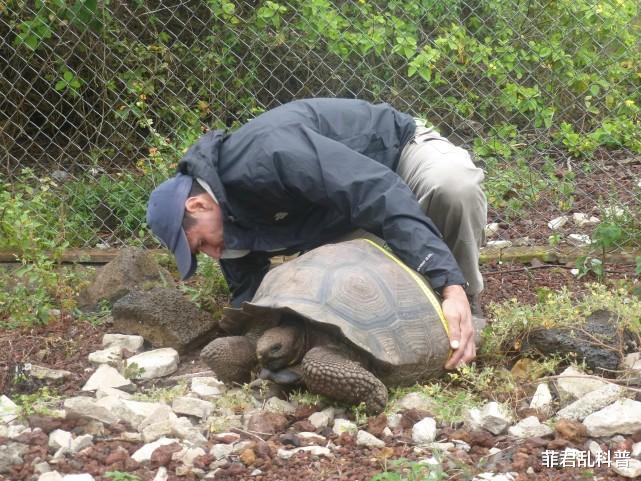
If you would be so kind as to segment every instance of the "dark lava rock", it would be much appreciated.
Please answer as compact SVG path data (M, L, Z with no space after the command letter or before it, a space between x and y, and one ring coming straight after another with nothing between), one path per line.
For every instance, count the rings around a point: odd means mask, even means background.
M220 334L217 320L209 313L200 309L197 305L186 298L177 289L155 288L148 291L134 291L120 299L114 304L112 311L114 326L119 333L140 335L151 344L154 348L171 347L182 353L190 351L208 342Z
M617 329L616 314L603 310L597 310L586 319L585 324L571 328L557 328L536 330L530 333L527 340L527 345L546 355L575 353L578 362L584 361L589 368L603 374L603 370L610 371L617 370L624 351L624 334Z
M160 285L173 287L175 283L169 272L159 266L151 254L147 250L132 248L126 248L113 260L98 270L92 283L81 291L78 297L78 303L80 307L91 309L96 308L101 300L106 300L114 302L135 289L142 290Z

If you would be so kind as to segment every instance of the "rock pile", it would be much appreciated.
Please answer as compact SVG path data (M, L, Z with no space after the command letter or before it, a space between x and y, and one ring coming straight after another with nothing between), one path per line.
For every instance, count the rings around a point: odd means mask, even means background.
M189 479L273 479L266 473L294 465L297 459L313 458L330 463L355 448L370 457L403 455L434 470L454 469L462 462L476 467L475 481L517 480L520 476L563 466L591 468L633 479L641 477L641 403L626 388L568 367L552 385L541 383L532 397L527 415L518 419L507 407L493 401L468 409L463 423L456 430L437 421L435 400L415 391L394 402L388 414L369 419L367 426L358 425L342 410L332 407L311 407L274 398L261 402L246 389L229 389L212 376L193 376L182 393L169 401L151 400L140 393L141 386L108 364L125 349L135 355L124 360L121 369L145 380L173 373L179 361L178 353L170 348L140 352L143 343L137 336L105 335L103 349L88 356L98 366L79 394L64 400L46 414L20 419L17 406L6 396L0 397L0 479L44 481L89 481L99 479L108 471L138 473L141 479L167 480L169 476L185 476ZM625 360L632 367L638 366L638 358Z

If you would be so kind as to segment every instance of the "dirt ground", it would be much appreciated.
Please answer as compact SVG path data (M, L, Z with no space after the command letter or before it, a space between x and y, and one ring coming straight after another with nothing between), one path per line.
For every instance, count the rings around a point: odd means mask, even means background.
M424 458L429 455L415 453L411 441L411 430L406 430L398 437L388 440L384 449L369 449L356 446L354 437L325 433L339 448L334 460L303 454L286 461L274 455L279 447L290 447L291 438L284 431L259 442L253 450L258 454L255 462L248 466L240 460L223 465L216 478L223 480L289 481L300 480L347 481L368 481L377 473L402 469L394 460L404 459L408 462ZM57 389L65 396L76 394L91 374L87 354L100 348L103 334L113 330L109 325L94 326L75 321L69 313L62 313L59 320L48 325L20 331L7 331L0 333L0 392L13 396L21 392L33 392L38 386L11 383L18 370L26 361L73 372L71 379ZM445 428L438 440L465 439L472 447L469 453L458 450L446 464L448 475L445 479L464 480L480 470L498 472L519 472L519 479L551 480L592 479L582 468L544 468L540 462L544 449L586 448L581 442L573 442L558 437L552 440L535 439L516 445L505 437ZM538 266L534 268L518 264L494 265L482 267L487 286L482 297L482 305L516 298L525 303L535 303L537 288L545 287L555 290L565 286L575 292L583 292L585 283L595 280L589 277L578 279L571 274L569 266ZM118 427L111 427L89 453L78 456L57 466L59 472L90 472L99 480L104 472L111 470L127 471L138 476L141 481L152 481L159 464L139 465L126 456L122 459L113 453L123 453L122 446L130 454L142 444L110 440L118 435ZM9 480L14 481L28 480L32 469L30 461L46 452L47 437L30 439L30 451L21 470L15 470ZM81 434L83 427L72 422L52 424L36 417L31 420L31 426L41 425L46 433L60 426ZM195 354L181 359L180 373L203 371L207 370ZM590 470L601 479L626 479L603 467ZM633 266L620 266L611 274L611 280L633 275ZM300 412L298 416L290 416L288 431L293 430L311 412ZM488 457L488 448L497 445L506 453L502 458ZM169 463L170 480L197 480L192 474L176 477ZM202 458L201 465L205 468L211 460ZM262 474L250 476L258 468ZM525 474L530 465L534 470Z

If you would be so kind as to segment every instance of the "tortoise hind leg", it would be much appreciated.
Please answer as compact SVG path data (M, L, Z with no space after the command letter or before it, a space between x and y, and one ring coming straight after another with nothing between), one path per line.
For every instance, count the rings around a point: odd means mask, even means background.
M220 381L227 383L241 383L248 382L251 378L252 373L256 368L258 364L255 344L245 336L228 336L215 339L203 348L200 354L200 358L213 370Z
M314 393L321 394L336 400L352 404L365 403L369 414L377 414L384 410L388 397L387 389L383 383L370 372L357 363L348 359L337 350L330 347L313 347L303 358L302 363L304 381L308 389Z

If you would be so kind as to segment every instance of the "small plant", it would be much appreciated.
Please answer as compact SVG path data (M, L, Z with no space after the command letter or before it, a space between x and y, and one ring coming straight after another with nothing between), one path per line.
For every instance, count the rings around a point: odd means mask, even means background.
M111 481L140 481L139 477L130 473L119 471L108 471L103 475Z
M362 426L367 424L368 415L366 409L366 405L363 401L357 405L351 406L351 411L355 422L357 426Z
M35 414L46 415L50 415L52 408L58 401L60 397L56 392L45 386L30 394L20 394L16 396L14 400L19 408L19 416L25 418ZM20 382L20 379L14 378L14 382Z
M623 238L624 232L621 226L617 223L611 221L599 224L592 235L592 245L599 250L599 258L588 256L581 256L577 261L576 266L579 270L578 278L583 277L592 271L600 282L604 280L606 271L606 255L608 250L620 243Z
M385 463L384 472L374 475L370 481L441 481L446 478L446 474L442 469L441 464L431 465L410 461L404 458L399 459L390 461Z
M152 387L134 395L133 399L140 401L155 402L161 402L169 404L176 398L186 395L189 391L188 386L183 382L171 387L163 388Z
M122 375L127 379L136 379L142 376L145 370L138 365L138 364L134 362L132 363L126 363L123 369Z

